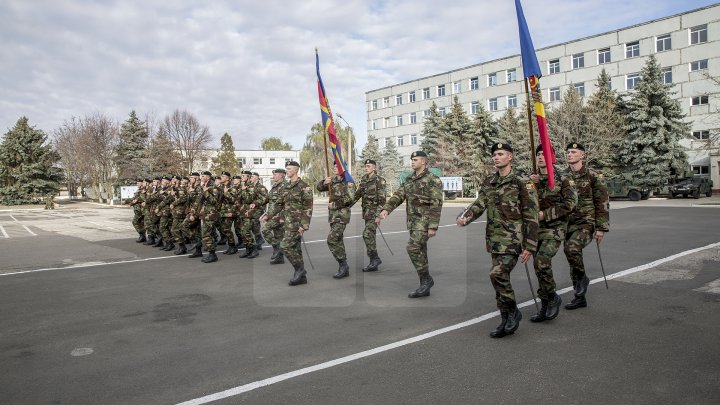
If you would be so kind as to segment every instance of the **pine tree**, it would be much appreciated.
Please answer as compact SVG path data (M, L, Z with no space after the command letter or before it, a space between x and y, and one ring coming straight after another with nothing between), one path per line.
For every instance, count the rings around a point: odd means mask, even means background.
M620 161L634 174L634 180L640 185L645 185L652 188L659 188L668 183L671 178L683 175L687 167L687 157L679 142L689 131L689 126L684 120L685 116L678 101L672 98L672 86L661 83L661 68L653 54L652 54L640 72L640 81L625 101L627 137L619 152Z
M183 171L186 169L183 164L181 156L174 148L168 137L167 132L161 125L147 150L146 160L150 176L159 176L179 174L190 174Z
M394 142L389 142L382 152L380 175L385 178L387 186L387 193L390 194L397 190L400 184L400 173L402 168L401 157Z
M561 103L547 112L548 130L553 145L557 151L561 151L569 142L579 142L585 146L589 156L595 152L587 135L586 128L587 127L584 107L582 98L574 86L569 86L562 99Z
M364 164L363 164L366 159L371 159L377 162L377 168L380 169L380 165L382 156L379 148L377 139L371 134L368 137L367 142L363 148L357 165L356 166L355 173L353 173L357 181L364 173Z
M212 173L217 175L226 171L233 175L238 174L240 169L238 161L235 154L235 150L231 136L227 133L225 133L221 138L221 145L217 155L213 158L210 170Z
M34 203L38 202L43 198L57 194L62 176L62 170L56 166L61 157L47 142L47 136L42 131L30 126L26 117L21 117L17 122L14 128L5 133L0 144L0 203L8 205Z
M532 173L532 160L530 150L530 144L526 114L524 110L519 116L516 112L515 108L508 108L498 122L498 142L506 142L510 144L514 151L512 164L514 169L521 173L528 174Z
M145 123L138 118L134 109L130 114L129 118L122 124L119 136L120 140L115 152L115 162L117 166L118 174L118 182L121 184L129 184L134 183L136 178L141 177L147 177L148 171L144 164L144 158L147 146L148 136Z
M471 123L471 141L467 147L471 150L471 173L469 176L470 188L477 189L484 178L494 170L490 158L491 157L490 150L491 145L498 141L498 125L490 112L486 110L483 106L479 106L477 113L473 115Z
M439 114L436 104L433 102L429 110L429 115L423 118L423 127L421 134L423 138L421 142L421 148L432 160L437 161L436 150L436 143L443 138L443 134L441 130L442 118Z
M459 176L467 178L472 175L472 162L475 157L475 151L472 144L471 122L462 106L455 96L450 111L446 116L441 119L439 131L442 135L442 140L446 142L436 143L434 156L429 157L435 162L435 166L440 167L445 175ZM438 147L439 143L443 147Z
M610 77L604 68L598 78L597 89L589 98L586 106L585 115L587 124L585 128L586 138L585 144L588 149L587 161L591 167L601 170L606 176L613 177L622 171L617 158L617 147L622 143L626 136L625 125L625 117L620 107L618 93L610 88Z

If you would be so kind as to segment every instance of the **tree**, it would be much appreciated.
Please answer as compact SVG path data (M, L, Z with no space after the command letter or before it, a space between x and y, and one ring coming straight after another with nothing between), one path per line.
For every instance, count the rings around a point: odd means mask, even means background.
M304 179L311 184L313 184L325 178L327 174L327 167L328 165L332 175L332 166L334 163L329 143L327 143L327 149L325 149L326 135L324 127L321 123L317 123L312 126L300 153L300 163ZM354 135L351 127L341 127L336 124L336 133L343 149L342 151L345 160L347 152L348 138L351 137L354 145ZM354 158L354 150L350 152Z
M218 153L212 160L212 164L210 170L211 172L216 174L227 171L232 175L239 174L240 166L235 154L235 150L231 136L227 133L225 133L221 138L221 147L218 151Z
M400 173L402 168L401 157L394 142L388 142L381 155L381 170L378 172L385 178L387 187L387 193L390 194L397 190L400 184Z
M611 177L620 173L621 169L617 157L617 146L621 144L626 136L625 125L625 117L620 107L619 97L615 91L610 88L610 77L604 68L598 78L597 89L589 98L585 109L586 123L585 129L586 139L586 147L588 151L587 159L589 165L603 171L607 175Z
M66 121L58 128L53 132L54 145L60 156L60 166L63 171L70 199L77 197L78 189L82 190L89 185L88 167L89 163L85 159L82 154L83 149L82 144L83 129L81 120L74 117Z
M80 120L80 157L83 161L82 165L89 177L90 185L93 189L95 198L102 202L112 198L117 170L114 158L119 138L119 124L109 117L99 113L94 113L86 116Z
M279 137L268 137L262 139L260 145L261 149L265 151L277 150L284 151L288 151L292 150L292 145L287 142L283 143Z
M670 179L684 174L687 167L687 157L679 142L689 131L689 125L683 121L685 117L678 101L672 98L672 85L661 83L661 69L654 55L651 55L640 72L640 81L624 103L626 110L626 124L627 136L619 152L620 161L633 172L636 182L640 185L645 185L651 188L658 188L666 184Z
M366 159L371 159L376 161L378 170L380 169L379 165L380 166L382 155L380 151L377 139L372 134L368 134L367 142L361 151L359 164L356 165L355 173L353 173L357 181L364 173L364 166L363 164Z
M498 122L498 142L508 142L512 147L514 151L513 156L513 167L520 172L528 174L532 172L532 163L531 158L527 119L524 113L517 115L515 108L508 108Z
M547 112L548 130L553 144L557 147L564 148L569 142L577 142L583 144L588 152L588 156L595 152L591 145L592 141L588 137L586 129L587 127L582 98L574 86L569 86L563 96L561 103Z
M424 118L423 127L421 134L423 138L420 145L422 150L427 153L430 158L437 161L436 148L435 146L439 140L443 138L443 134L441 128L442 118L439 114L436 104L433 102L429 110L429 114Z
M129 118L121 125L118 144L115 155L115 161L118 171L118 181L122 184L127 184L134 183L135 178L148 176L148 171L144 164L145 151L147 147L148 137L148 132L145 123L138 118L134 109L130 114Z
M51 144L46 143L47 137L42 131L30 126L26 117L21 117L16 123L15 127L4 134L0 149L0 201L7 205L21 204L38 202L41 198L56 194L59 188L59 182L62 177L62 171L56 165L60 158L59 154L53 149Z
M434 140L435 147L433 152L428 154L431 160L435 162L434 166L441 168L444 174L465 177L470 177L472 170L472 160L474 156L475 149L472 145L473 141L471 131L471 123L464 109L455 95L449 114L439 120L439 127L436 133L441 135Z
M202 151L205 150L212 137L208 127L200 124L196 117L191 112L175 110L173 113L165 117L161 125L166 133L174 149L178 151L181 157L184 166L182 171L186 174L190 173L197 162L201 159Z
M471 188L477 189L485 177L494 171L494 167L491 163L490 158L491 157L490 150L491 145L497 142L498 138L498 124L493 118L490 112L486 110L483 106L479 106L479 108L472 118L470 133L471 136L468 148L472 150L470 172L468 178Z
M173 145L167 135L163 126L161 126L152 140L150 146L147 150L146 160L149 173L151 177L179 174L185 169L180 154L175 150Z

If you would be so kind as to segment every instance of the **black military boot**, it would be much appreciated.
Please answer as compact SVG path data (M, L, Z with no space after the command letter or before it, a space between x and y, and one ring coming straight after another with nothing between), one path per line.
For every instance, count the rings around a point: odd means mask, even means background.
M349 276L349 267L347 263L347 260L340 260L342 261L338 261L339 265L338 271L334 276L333 274L333 278L338 279L344 278Z
M276 245L272 245L273 251L273 252L270 258L271 260L272 261L276 259L279 252L279 247Z
M215 250L210 250L208 255L202 259L200 260L204 263L208 263L217 262L218 260Z
M229 246L224 253L224 254L229 255L235 254L239 251L238 250L235 244L235 243L230 242L228 246Z
M582 279L579 280L576 284L575 296L579 296L584 297L586 294L590 281L586 274L584 275Z
M575 310L575 309L587 307L587 303L585 297L583 296L575 296L573 300L569 303L565 305L565 309L570 310Z
M239 255L239 258L246 258L251 254L253 249L250 247L246 246L245 251L245 252ZM250 246L252 246L251 244Z
M275 258L273 259L271 259L270 264L274 265L275 264L281 264L285 263L284 256L284 255L281 249L278 248L278 252Z
M194 250L192 254L187 257L191 258L203 257L201 246L200 244L196 244Z
M541 299L541 308L540 308L538 313L531 316L530 321L533 322L537 323L542 322L546 320L546 314L548 306L548 300L544 299Z
M490 331L490 336L493 338L501 338L505 336L506 335L505 328L508 318L508 311L506 310L500 310L501 316L501 322L491 333Z
M216 244L217 245L222 246L227 244L228 242L227 238L223 235L220 239Z
M256 237L256 248L258 251L262 250L263 246L266 242L264 238L261 234L259 237Z
M164 242L161 236L160 238L158 238L156 242L153 246L154 247L163 247L164 243Z
M255 247L257 246L251 246L250 251L250 252L247 256L248 259L253 259L259 256L259 250Z
M187 253L187 249L185 244L181 242L178 243L178 247L173 253L176 255L180 255L185 254Z
M522 318L522 314L520 310L513 303L513 308L509 309L508 314L508 318L505 327L505 333L509 335L514 333L518 328L520 322Z
M147 240L142 244L146 245L151 246L155 244L156 242L154 235L150 234L149 236L148 234Z
M292 279L287 283L291 286L294 286L302 284L307 284L307 278L306 274L307 274L304 268L304 266L296 266L294 272Z
M423 273L420 277L421 283L419 288L412 292L407 296L410 298L417 298L422 297L429 296L431 287L434 286L434 281L431 276L427 273Z
M140 233L139 231L139 236L136 240L136 243L141 243L146 241L146 237L144 233Z
M548 307L545 313L546 320L551 320L556 318L558 316L560 307L562 303L562 300L560 296L554 293L553 293L551 297L549 298L548 303Z
M374 272L378 270L379 266L382 262L377 254L378 253L372 253L370 256L370 263L366 267L361 270L364 272Z
M166 251L172 251L175 249L175 245L173 241L172 240L167 242L165 247L161 250Z

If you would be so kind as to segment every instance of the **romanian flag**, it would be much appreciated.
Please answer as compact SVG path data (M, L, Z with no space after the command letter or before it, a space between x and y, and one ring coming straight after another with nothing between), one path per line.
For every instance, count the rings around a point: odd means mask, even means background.
M338 170L339 175L343 176L346 182L351 183L355 183L350 173L342 156L341 146L335 130L334 121L320 73L319 64L319 57L316 48L316 63L318 90L322 121L322 123L328 136L334 158L334 162Z
M550 140L547 127L547 123L539 80L542 75L531 38L520 2L520 0L515 0L519 31L521 50L524 77L528 80L531 94L534 102L534 109L538 125L541 145L544 158L547 164L548 178L548 184L551 189L555 188L554 179L554 169L553 165L556 161Z

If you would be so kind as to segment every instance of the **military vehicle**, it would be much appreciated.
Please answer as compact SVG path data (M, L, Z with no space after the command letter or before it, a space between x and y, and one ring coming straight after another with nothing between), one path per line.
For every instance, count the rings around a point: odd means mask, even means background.
M641 186L634 184L628 177L618 177L620 178L609 179L606 181L610 198L626 198L632 201L647 200L650 194L650 189L645 186Z
M700 176L696 176L682 179L674 185L669 188L669 198L674 198L681 195L685 197L691 196L696 199L697 199L703 194L708 197L712 196L712 192L713 182L708 177Z

